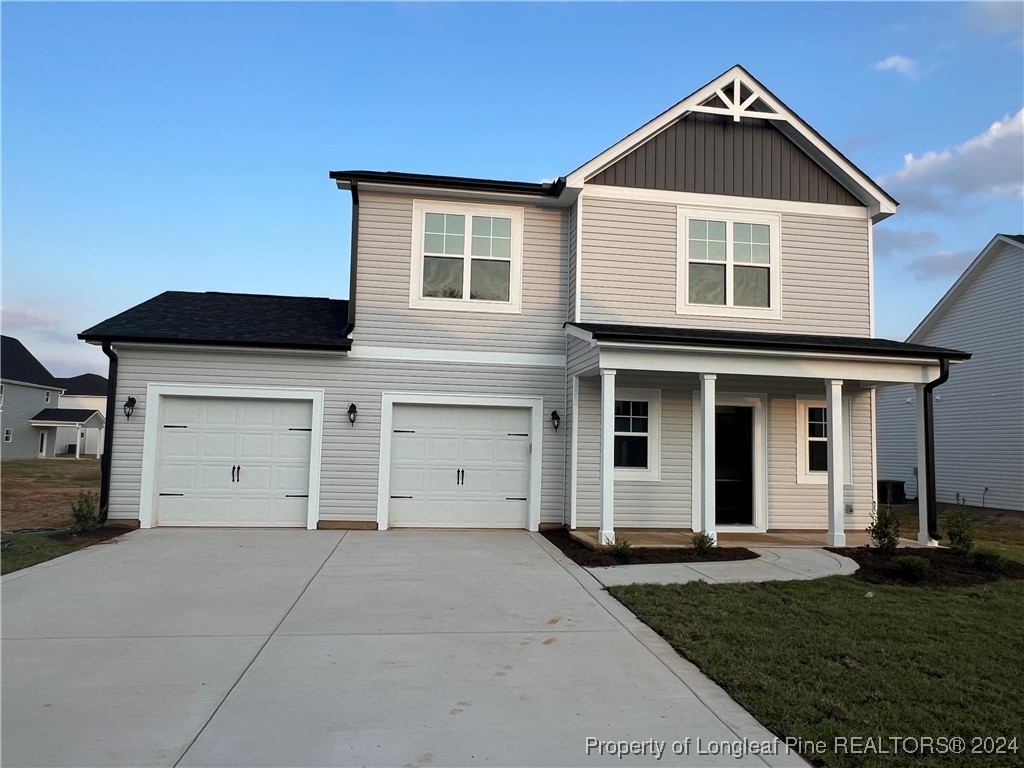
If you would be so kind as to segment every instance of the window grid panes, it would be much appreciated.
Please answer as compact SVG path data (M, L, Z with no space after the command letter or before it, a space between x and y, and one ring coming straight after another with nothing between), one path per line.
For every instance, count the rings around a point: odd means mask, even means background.
M692 305L744 307L769 309L771 305L771 228L768 224L691 218L687 222L687 303Z
M8 443L12 442L13 433L12 429L4 429L4 442Z
M809 407L807 411L808 463L808 472L827 472L828 468L827 435L827 408L821 407Z
M648 469L649 405L647 401L617 401L615 403L614 426L614 466L627 468Z
M509 303L511 290L512 244L512 219L498 216L468 215L470 231L467 238L466 225L467 215L435 212L426 212L424 216L422 297ZM465 289L468 281L468 297Z

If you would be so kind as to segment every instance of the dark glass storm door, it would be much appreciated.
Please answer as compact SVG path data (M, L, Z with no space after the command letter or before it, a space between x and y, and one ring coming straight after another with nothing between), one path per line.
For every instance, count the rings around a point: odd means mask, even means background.
M754 517L753 408L742 406L716 406L715 497L716 525L755 525Z

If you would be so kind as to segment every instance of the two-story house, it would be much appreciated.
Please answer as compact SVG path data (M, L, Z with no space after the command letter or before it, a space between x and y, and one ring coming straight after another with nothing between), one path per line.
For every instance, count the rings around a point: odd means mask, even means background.
M351 298L346 301L229 294L165 293L80 334L106 350L117 395L108 405L105 497L111 517L155 525L254 525L328 527L592 528L607 543L621 527L718 531L818 530L840 546L846 529L867 525L875 495L874 387L881 382L911 383L924 390L965 353L872 338L872 224L894 213L896 202L745 70L734 67L554 184L366 171L331 172L338 188L352 192Z

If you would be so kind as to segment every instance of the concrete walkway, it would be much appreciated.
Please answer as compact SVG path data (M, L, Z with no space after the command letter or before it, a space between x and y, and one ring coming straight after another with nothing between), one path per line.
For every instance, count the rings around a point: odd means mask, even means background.
M586 569L605 586L639 583L669 584L702 581L713 583L810 579L834 575L844 575L854 573L859 567L854 560L822 549L794 547L760 548L750 547L751 551L759 555L759 559L719 562L656 564L590 568Z
M155 529L136 533L3 578L2 760L4 766L557 766L611 765L778 766L806 765L782 746L776 756L706 754L744 744L774 741L769 732L542 537L522 532L189 530ZM651 741L645 755L624 758L587 747L588 742ZM667 746L659 761L650 749Z

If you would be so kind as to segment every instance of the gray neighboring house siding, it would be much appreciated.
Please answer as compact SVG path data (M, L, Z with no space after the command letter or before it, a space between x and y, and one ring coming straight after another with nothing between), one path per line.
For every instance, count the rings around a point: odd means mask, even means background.
M952 503L959 492L972 505L980 505L985 487L985 504L994 508L1024 510L1024 245L999 241L960 290L952 289L949 302L922 335L909 337L913 342L964 349L974 355L968 362L952 366L949 381L935 390L936 488L938 501ZM879 388L877 402L877 436L879 456L878 479L905 480L909 499L917 496L916 407L914 387L904 385Z
M35 458L39 456L39 434L45 430L47 434L46 456L54 457L57 428L40 429L29 424L30 419L44 409L57 407L59 390L52 389L48 390L38 386L29 386L5 380L1 420L3 430L12 429L12 443L0 442L0 455L3 459L20 458ZM45 394L50 391L50 403L45 403Z

